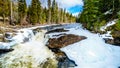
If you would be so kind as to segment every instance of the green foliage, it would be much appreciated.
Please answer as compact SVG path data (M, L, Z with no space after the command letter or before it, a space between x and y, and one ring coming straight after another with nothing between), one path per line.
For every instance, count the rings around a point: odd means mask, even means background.
M25 18L27 10L26 0L18 0L18 11L19 21L21 25L23 22L24 17Z
M10 6L9 8L10 4L10 0L0 0L0 16L2 16L4 20L4 24L5 22L5 17L8 17L10 13L10 8L9 10Z
M120 3L119 5L120 1L120 0L84 0L85 6L84 4L84 9L82 13L83 14L80 14L78 19L77 20L77 21L82 23L84 26L85 27L90 30L93 30L98 31L100 27L104 25L106 21L107 22L111 20L111 19L115 19L119 17L120 13L117 12L120 11Z
M29 7L28 13L30 21L30 23L34 24L39 23L40 23L41 17L41 4L39 0L32 0L31 5Z
M55 24L62 23L75 22L75 17L73 16L71 15L73 14L67 13L65 9L61 8L58 7L58 2L57 4L56 0L47 0L48 5L47 6L49 7L45 8L47 7L42 7L41 4L40 0L32 0L30 5L28 6L27 7L26 0L0 0L0 17L2 16L4 20L7 17L11 17L11 20L9 21L13 21L9 23L11 23L16 22L14 24L17 23L15 24L27 25L28 23L31 24L41 24L50 23L48 24L57 23ZM12 17L10 13L12 12ZM9 8L13 7L12 8L12 9Z
M120 30L120 20L118 20L114 26L114 29L117 30L115 31Z
M51 19L51 0L48 0L48 17L47 21L50 25Z

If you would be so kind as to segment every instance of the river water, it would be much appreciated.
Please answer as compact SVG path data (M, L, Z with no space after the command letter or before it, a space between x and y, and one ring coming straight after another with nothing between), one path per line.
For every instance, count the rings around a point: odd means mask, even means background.
M13 38L13 44L12 41L9 45L9 43L5 44L5 46L0 44L0 45L5 47L6 48L10 48L10 47L14 49L14 51L1 55L0 60L0 68L58 68L57 63L58 65L58 62L54 53L46 46L48 38L53 35L61 34L59 33L52 33L49 35L45 35L46 31L52 30L58 28L64 28L69 30L70 31L65 33L68 34L74 34L82 36L86 36L87 38L87 39L76 43L60 49L63 51L64 51L71 60L76 61L74 62L78 65L74 68L118 68L120 65L120 54L119 56L120 51L120 47L115 46L108 44L105 43L102 37L101 38L98 34L94 34L90 32L89 31L82 28L81 24L76 23L74 24L69 24L53 26L40 27L28 28L19 30L19 32L23 31L22 33L18 33L18 35L14 37ZM36 28L42 29L44 29L39 31L34 35L33 29L38 29ZM29 39L27 42L25 42L26 38Z

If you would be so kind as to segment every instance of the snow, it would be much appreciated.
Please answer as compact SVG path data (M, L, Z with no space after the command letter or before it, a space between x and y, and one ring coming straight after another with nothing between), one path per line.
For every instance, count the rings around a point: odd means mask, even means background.
M115 22L116 20L115 18L115 20L108 22L104 27L103 25L100 29L101 31L105 31L106 28L111 26L117 23Z
M104 26L103 26L99 29L102 31L104 31L109 27L115 24L116 24L116 19L114 20L109 22ZM106 31L106 34L102 34L101 37L106 38L113 39L112 34L111 36L111 31Z
M103 39L103 37L102 37L98 34L94 34L90 32L89 31L82 28L80 24L75 24L71 27L75 27L73 28L69 28L70 31L65 33L69 34L73 34L82 36L86 36L88 38L86 39L81 41L70 45L60 49L63 51L64 51L71 60L75 61L75 62L78 66L74 68L118 68L119 65L120 67L120 47L115 46L108 44L105 43ZM50 35L55 35L58 33L53 33Z
M99 35L103 38L106 38L113 39L112 34L111 36L111 31L107 31L107 33L105 34Z

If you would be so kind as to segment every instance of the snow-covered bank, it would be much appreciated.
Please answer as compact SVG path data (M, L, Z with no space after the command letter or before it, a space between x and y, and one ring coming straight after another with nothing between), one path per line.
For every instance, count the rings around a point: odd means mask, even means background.
M105 25L100 28L101 31L104 31L109 27L115 24L116 24L116 19L112 21L110 21ZM112 34L111 36L111 31L106 31L106 34L102 34L101 37L106 38L113 39Z

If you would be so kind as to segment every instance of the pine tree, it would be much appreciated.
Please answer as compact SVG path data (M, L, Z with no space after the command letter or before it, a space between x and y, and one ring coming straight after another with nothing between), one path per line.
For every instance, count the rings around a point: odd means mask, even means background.
M29 12L28 16L29 14L30 23L34 24L32 25L39 23L40 23L41 19L42 19L41 16L41 12L42 14L41 9L41 4L39 0L32 0L31 5L30 4L29 9L28 14Z
M96 22L99 22L99 15L101 15L100 11L99 13L99 7L98 9L99 5L99 0L92 0L88 1L90 0L85 0L84 3L85 3L83 13L82 11L82 15L81 13L79 20L80 18L80 22L82 22L85 27L91 30L93 28L93 24Z
M5 23L5 17L8 17L10 13L10 8L9 10L10 6L9 8L10 4L10 1L8 0L0 0L0 16L4 17L3 18L3 23Z
M48 22L50 25L51 19L51 0L48 0Z
M25 24L26 19L26 15L27 9L26 0L18 0L18 9L19 21L21 25L24 24Z
M60 22L63 23L63 9L61 7L60 12L60 16L59 14L60 20Z

